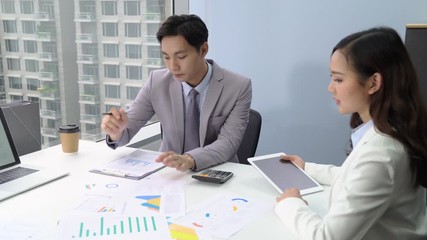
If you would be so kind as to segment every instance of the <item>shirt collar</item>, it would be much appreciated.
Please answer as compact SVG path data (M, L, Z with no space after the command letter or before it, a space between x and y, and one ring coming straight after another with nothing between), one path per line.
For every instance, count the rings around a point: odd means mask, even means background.
M199 94L201 94L206 90L209 83L210 79L212 75L212 67L210 63L206 61L207 67L208 65L208 70L205 76L202 80L195 88ZM188 84L185 82L181 82L185 96L187 96L193 87L192 87Z
M353 149L354 149L366 132L374 125L372 120L371 120L367 122L358 126L358 127L352 130L351 138Z

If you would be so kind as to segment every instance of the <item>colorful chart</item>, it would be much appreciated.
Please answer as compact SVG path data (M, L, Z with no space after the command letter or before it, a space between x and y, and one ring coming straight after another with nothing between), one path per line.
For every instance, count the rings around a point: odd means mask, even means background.
M149 209L158 212L160 211L160 195L148 195L146 196L136 196L137 199L141 199L146 201L142 203L141 202L141 206L147 207Z
M68 219L66 222L66 229L63 235L66 239L89 239L93 238L102 239L115 239L119 237L130 237L134 236L140 239L149 239L143 237L154 236L158 237L163 236L169 237L169 233L166 219L155 216L131 216L109 217L112 215L99 217L91 215L93 216L88 216ZM149 238L152 239L165 239L163 238Z
M171 233L171 237L176 240L197 240L199 239L197 235L195 230L191 228L176 224L173 223L169 225L169 228Z

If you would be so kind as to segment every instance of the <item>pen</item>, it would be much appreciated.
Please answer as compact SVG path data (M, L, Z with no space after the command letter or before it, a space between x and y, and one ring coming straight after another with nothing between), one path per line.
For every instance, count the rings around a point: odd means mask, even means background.
M106 112L102 113L102 115L112 115L112 113L110 112Z

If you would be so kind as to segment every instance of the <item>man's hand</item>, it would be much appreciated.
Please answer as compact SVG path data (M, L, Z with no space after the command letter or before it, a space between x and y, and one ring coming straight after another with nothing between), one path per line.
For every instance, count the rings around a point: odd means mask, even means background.
M183 172L193 168L195 166L195 162L193 158L189 155L183 154L185 155L179 155L174 152L170 151L169 151L160 155L156 160L156 162L163 162L164 165L168 167L176 168L178 170Z
M118 109L112 108L110 111L111 115L105 115L102 120L101 125L101 129L110 136L110 140L112 141L116 141L120 139L122 137L123 131L127 126L128 124L128 119L127 114L124 109L116 110Z

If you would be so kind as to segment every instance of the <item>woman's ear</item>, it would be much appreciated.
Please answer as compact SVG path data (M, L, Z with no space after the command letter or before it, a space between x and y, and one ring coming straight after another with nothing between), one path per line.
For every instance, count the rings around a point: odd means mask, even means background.
M377 92L380 88L381 89L383 81L382 75L379 73L375 73L370 77L369 84L370 84L368 92L369 94L373 94Z

